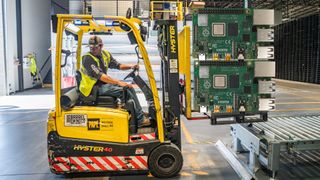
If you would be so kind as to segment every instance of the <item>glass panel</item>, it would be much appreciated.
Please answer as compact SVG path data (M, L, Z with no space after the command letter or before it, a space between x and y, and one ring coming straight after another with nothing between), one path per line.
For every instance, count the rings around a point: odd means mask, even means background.
M77 40L77 36L73 34L70 30L64 30L62 42L61 64L61 89L68 89L72 87L76 86L75 71L76 73L76 58ZM68 26L69 25L65 26L68 27Z

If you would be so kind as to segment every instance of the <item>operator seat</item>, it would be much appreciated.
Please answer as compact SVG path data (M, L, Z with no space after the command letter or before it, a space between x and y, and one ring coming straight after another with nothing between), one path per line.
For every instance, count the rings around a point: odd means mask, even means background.
M116 97L108 96L102 95L104 96L99 96L99 90L98 92L99 87L96 85L93 86L91 93L87 97L82 94L79 89L79 86L82 78L81 74L77 69L76 73L77 89L79 93L79 97L78 102L79 105L98 106L105 107L115 107L117 103L117 99Z
M87 105L91 106L108 107L112 107L112 108L117 106L119 101L121 104L121 99L110 96L108 96L102 95L104 96L99 96L99 92L98 91L99 87L97 85L93 86L93 88L89 96L85 96L80 92L79 87L81 80L81 73L77 70L76 72L77 90L79 93L78 105ZM134 112L134 100L124 101L125 105L124 108L127 109L131 116L129 123L129 132L131 133L135 133L137 132L138 124L137 120L133 117L135 117ZM123 96L126 97L127 95L127 87L125 87Z

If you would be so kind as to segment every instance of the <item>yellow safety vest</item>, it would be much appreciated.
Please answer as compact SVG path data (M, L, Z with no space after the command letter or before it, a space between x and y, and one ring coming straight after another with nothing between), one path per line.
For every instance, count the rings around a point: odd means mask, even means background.
M33 57L30 57L30 67L29 67L31 75L34 76L36 76L37 72L37 69L35 57L31 56Z
M97 81L97 79L93 78L92 77L88 75L87 71L83 66L81 62L80 74L81 72L81 80L79 89L82 94L87 97L88 96L89 96L91 92L93 87ZM110 61L110 53L104 50L102 52L102 57L104 61L106 69L106 71L108 70L108 66ZM85 54L82 58L87 55L91 56L94 59L98 66L99 69L100 67L99 59L88 52L88 53Z

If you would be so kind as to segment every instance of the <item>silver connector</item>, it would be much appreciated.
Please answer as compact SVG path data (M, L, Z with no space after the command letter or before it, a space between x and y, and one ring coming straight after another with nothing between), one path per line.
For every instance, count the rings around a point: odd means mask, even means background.
M275 99L265 98L259 98L259 111L271 111L275 110Z
M272 46L262 46L258 47L258 55L257 59L263 60L274 59L274 47Z
M259 29L258 27L257 32L257 42L274 42L274 29Z
M273 81L267 81L259 80L258 83L258 89L259 94L270 94L275 93L275 82Z
M256 61L255 63L255 67L254 71L255 73L255 77L275 77L275 62L273 61Z
M281 23L282 17L281 11L277 11L272 9L254 9L253 18L253 25L269 25L273 26Z

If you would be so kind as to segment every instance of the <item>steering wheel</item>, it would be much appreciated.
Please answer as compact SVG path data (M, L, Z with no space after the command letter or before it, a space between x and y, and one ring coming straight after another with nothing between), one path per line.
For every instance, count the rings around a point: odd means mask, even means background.
M132 15L131 11L131 7L130 9L129 7L126 13L126 18L130 19L131 17L131 13Z
M138 68L134 68L123 80L125 80L130 77L134 77L135 76L135 72L139 69Z

